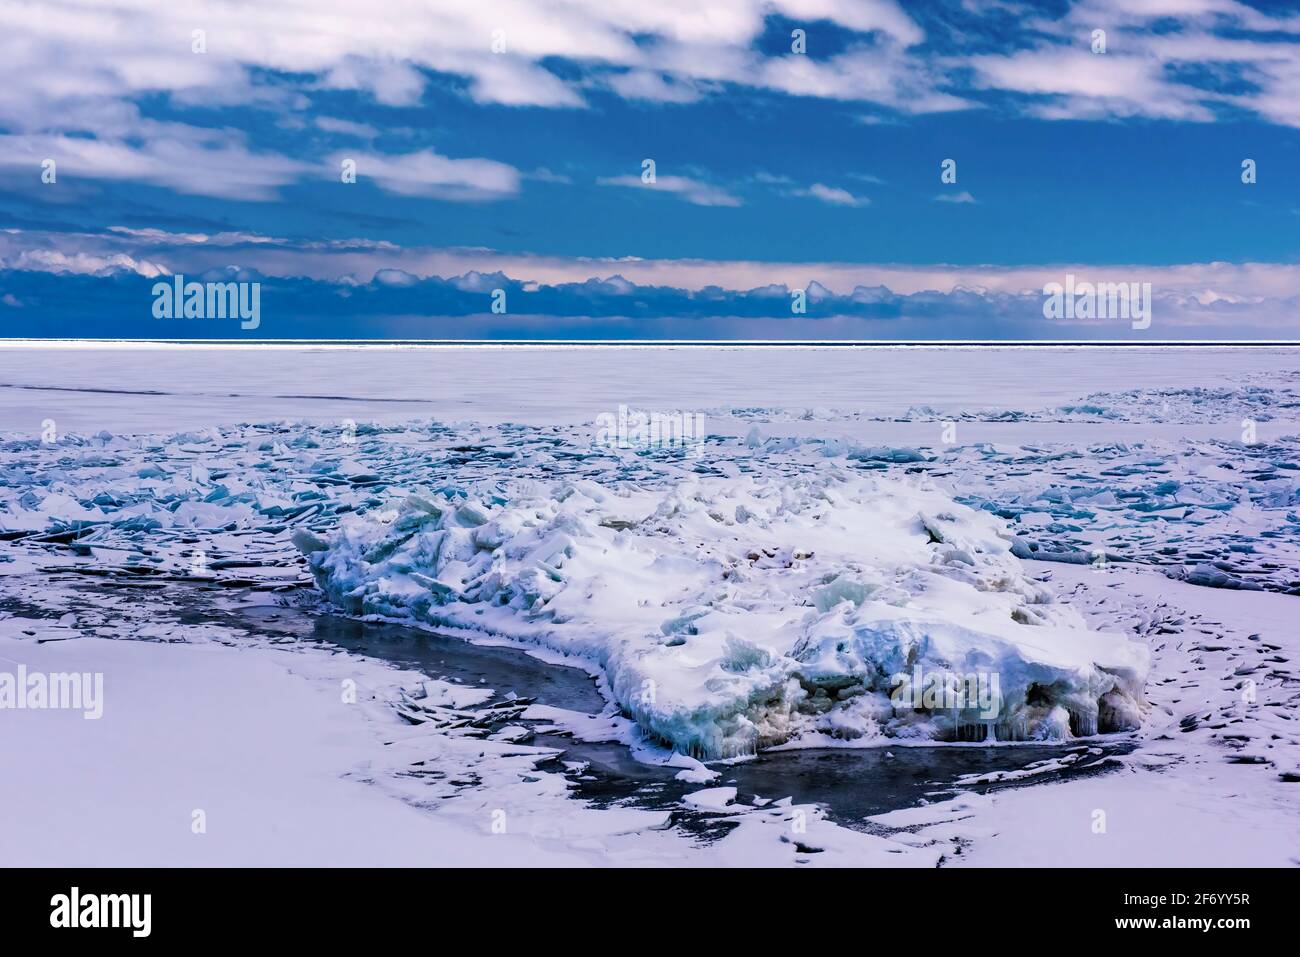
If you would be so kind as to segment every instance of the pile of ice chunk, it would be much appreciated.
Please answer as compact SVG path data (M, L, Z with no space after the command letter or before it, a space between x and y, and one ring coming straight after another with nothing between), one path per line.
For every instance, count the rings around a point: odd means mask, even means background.
M869 477L830 465L798 478L693 476L666 490L631 483L503 481L485 495L452 488L412 493L387 521L356 518L321 538L304 529L293 537L322 589L346 611L489 632L592 660L603 669L615 702L650 734L686 754L708 759L741 755L794 739L866 741L888 737L1023 740L1056 738L1135 728L1142 716L1147 647L1122 635L1096 632L1025 573L998 518L956 503L926 481ZM898 698L899 674L996 675L1000 693L994 712Z

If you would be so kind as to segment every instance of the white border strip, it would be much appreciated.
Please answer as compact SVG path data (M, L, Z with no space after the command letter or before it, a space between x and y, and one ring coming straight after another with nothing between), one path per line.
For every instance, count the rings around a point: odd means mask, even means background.
M1125 340L703 340L379 340L323 340L300 339L250 340L65 339L0 339L0 349L81 349L178 350L317 349L330 350L474 348L485 349L646 349L689 348L864 349L1078 349L1082 350L1099 348L1149 350L1171 348L1300 348L1300 339L1280 340L1155 340L1144 342Z

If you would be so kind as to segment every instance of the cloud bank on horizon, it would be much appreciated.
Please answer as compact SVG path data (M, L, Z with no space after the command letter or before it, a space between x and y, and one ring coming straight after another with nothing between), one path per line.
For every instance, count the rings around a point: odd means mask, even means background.
M257 337L333 338L1127 338L1136 331L1099 317L1052 321L1043 312L1043 286L1066 281L1151 283L1154 338L1292 338L1300 295L1300 188L1292 174L1300 147L1300 9L1244 0L951 0L902 4L889 0L434 0L386 3L381 11L339 0L151 3L138 0L7 0L0 16L0 336L223 338L247 334L234 327L153 318L149 291L160 276L261 282L266 320Z

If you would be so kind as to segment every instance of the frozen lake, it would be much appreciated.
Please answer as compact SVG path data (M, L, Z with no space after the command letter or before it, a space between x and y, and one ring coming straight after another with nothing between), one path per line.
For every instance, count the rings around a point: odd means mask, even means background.
M32 433L52 418L60 432L133 434L197 428L244 421L397 422L418 419L547 425L585 423L625 405L650 409L705 410L759 408L855 410L862 418L780 422L776 432L851 436L862 440L933 444L934 422L863 421L899 418L920 405L955 417L987 409L1048 410L1097 392L1229 388L1294 376L1300 368L1300 349L1256 347L946 347L922 346L805 347L405 346L198 346L10 343L0 346L0 431ZM1179 425L1126 415L1128 421L1032 423L985 421L964 425L963 441L1138 441L1155 437L1232 437L1241 427L1234 411ZM710 417L709 431L734 434L742 426ZM1275 421L1300 421L1300 410L1273 409Z

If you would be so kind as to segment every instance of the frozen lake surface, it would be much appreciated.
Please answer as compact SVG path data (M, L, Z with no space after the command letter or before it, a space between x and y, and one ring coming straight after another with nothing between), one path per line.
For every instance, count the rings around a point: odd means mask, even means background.
M711 410L744 408L851 409L869 421L831 423L838 431L867 436L919 406L950 415L989 409L1048 410L1098 392L1232 387L1300 371L1300 350L1241 347L1112 348L1102 347L679 347L254 347L126 346L0 346L0 431L28 431L52 417L63 431L132 433L199 428L214 424L291 419L397 422L418 418L495 423L507 421L541 425L589 422L622 404L651 409ZM1004 437L1015 424L987 423L980 427ZM1138 434L1132 423L1113 422L1114 434Z

